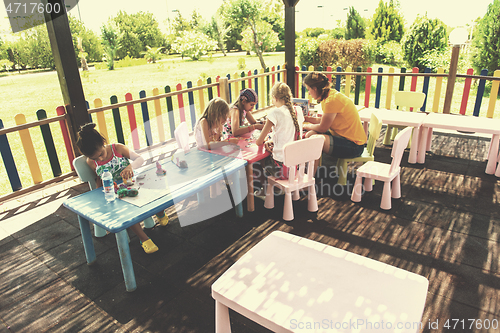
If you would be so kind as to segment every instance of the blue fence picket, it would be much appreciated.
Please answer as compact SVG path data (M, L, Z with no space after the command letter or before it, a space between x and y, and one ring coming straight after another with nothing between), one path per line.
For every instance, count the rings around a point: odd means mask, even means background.
M426 105L428 92L429 87L430 77L426 76L428 77L424 77L423 86L422 92L424 93L426 97L425 97L423 105L420 110L423 111L427 110L426 109ZM425 68L424 73L431 73L431 69L429 68Z
M146 142L147 146L151 146L153 144L153 140L152 136L151 127L147 102L141 102L141 108L144 127L144 129L146 137ZM146 96L146 92L142 89L139 93L139 97L141 98L145 98Z
M302 73L301 78L301 84L302 82L301 89L301 98L305 98L306 94L306 88L303 83L306 76L306 74L304 73ZM307 68L304 64L301 69L303 70L301 71L307 71ZM297 84L299 84L298 81Z
M277 81L280 81L281 76L279 75L282 73L277 73ZM280 69L280 65L278 65L277 68L278 72Z
M9 180L12 190L14 191L21 190L22 186L15 162L10 147L6 133L0 136L0 152ZM4 128L3 122L0 118L0 129Z
M87 111L90 109L89 104L89 102L87 101L85 101L86 105ZM93 123L92 117L90 113L88 114L89 116L89 122L92 123Z
M379 75L377 78L376 92L375 101L375 108L379 108L380 106L381 91L382 85L382 75ZM379 66L378 70L379 74L383 72L383 68Z
M340 75L336 75L336 85L335 89L340 92L341 86L341 75L339 74ZM342 72L342 67L338 66L337 68L337 72Z
M479 86L478 84L476 99L473 114L475 116L479 116L480 110L481 105L484 93L486 80L484 79L480 79L479 82ZM488 75L488 71L487 69L483 69L480 74L482 76L486 76Z
M196 120L196 111L194 101L194 94L191 90L189 93L188 91L188 97L190 113L192 127L193 131L195 126ZM192 82L190 81L188 81L186 85L188 89L192 88Z
M47 153L54 178L60 176L62 173L54 142L52 134L50 128L49 124L40 125L42 136ZM47 118L46 110L41 109L36 112L38 121Z
M232 103L232 92L231 85L232 84L228 83L228 88L229 98L229 102ZM228 82L231 78L230 74L227 74L226 76L228 80Z

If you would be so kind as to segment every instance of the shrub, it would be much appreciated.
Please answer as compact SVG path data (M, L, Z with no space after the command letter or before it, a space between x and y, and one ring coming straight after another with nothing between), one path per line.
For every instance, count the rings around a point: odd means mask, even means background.
M185 31L181 33L181 37L177 37L174 44L172 48L183 56L187 56L194 60L199 60L201 56L205 54L209 51L213 50L217 47L217 43L206 35L200 32L192 31Z
M349 65L354 70L359 66L365 68L373 64L375 51L375 42L362 39L354 39L352 40L329 40L323 41L319 44L317 53L318 62L312 64L316 67L321 66L325 67L330 66L335 67L340 66L345 70Z
M239 58L238 59L238 63L237 68L240 70L244 70L246 68L245 59L246 58L241 57Z
M300 66L304 66L308 67L319 62L318 54L318 50L319 40L316 38L299 38L296 42Z
M446 34L446 28L443 22L438 19L430 19L425 16L424 17L418 16L408 32L404 35L402 42L405 59L411 67L417 67L422 71L425 67L425 52L432 50L443 50L447 47Z
M500 56L499 52L500 44L500 0L494 0L488 7L487 13L485 15L480 21L478 25L477 35L474 36L473 44L475 47L475 55L472 59L475 70L479 73L483 69L488 69L489 75L492 75L495 70L500 69Z
M422 63L427 67L431 68L432 72L436 72L438 68L442 68L448 70L450 62L451 56L451 47L446 48L448 49L442 50L429 50L424 53L424 59ZM472 67L472 65L468 56L465 52L460 52L457 69L457 73L461 73L465 74L468 69Z
M375 62L383 64L391 65L399 67L404 65L404 55L400 43L394 41L390 41L390 42L378 44L377 45L375 56Z

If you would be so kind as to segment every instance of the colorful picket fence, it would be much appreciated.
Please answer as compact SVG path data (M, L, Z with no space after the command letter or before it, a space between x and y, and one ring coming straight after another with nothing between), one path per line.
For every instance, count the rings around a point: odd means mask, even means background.
M197 118L205 108L209 100L215 97L221 97L231 103L237 99L240 89L247 87L255 89L259 97L258 110L269 106L269 95L272 84L285 79L285 70L278 66L274 66L270 69L244 72L227 75L226 86L221 88L220 77L207 78L206 82L198 80L195 87L190 80L184 87L179 82L175 87L165 86L162 94L158 88L153 89L150 96L143 90L139 91L139 99L134 99L132 93L125 94L123 102L118 102L118 97L114 95L109 98L109 105L103 106L103 102L100 98L93 100L93 108L89 108L88 102L89 121L96 123L98 129L108 141L122 143L139 152L165 143L174 138L174 130L179 123L187 121L189 127L193 130ZM45 110L37 110L38 122L26 123L25 115L19 114L15 116L16 126L5 129L0 118L0 151L7 176L12 190L12 194L26 188L21 182L20 171L27 171L22 166L26 165L33 185L28 184L30 191L62 178L74 175L72 163L74 156L69 129L66 124L67 116L65 107L59 106L56 110L58 117L47 119ZM36 127L40 129L45 147L45 151L36 151L30 131L36 131ZM43 180L40 159L47 160L53 174L47 180ZM64 148L56 149L53 134L56 130L64 143ZM19 147L12 149L8 137L18 133L18 137L11 138L21 142ZM64 160L65 168L71 172L63 174L60 160ZM60 128L51 128L49 124L59 122ZM9 195L0 196L5 200ZM21 156L19 151L23 151L25 156ZM25 158L27 163L21 162ZM221 96L221 92L226 94Z
M205 108L209 100L216 96L224 98L231 103L237 99L240 90L247 87L256 89L259 99L256 109L266 109L270 104L270 88L278 81L286 82L285 70L277 66L266 70L245 71L224 77L209 78L204 82L187 82L185 86L179 83L174 87L166 86L161 93L158 88L153 89L149 97L145 90L139 91L139 98L135 100L131 93L125 94L123 102L119 102L117 96L110 96L108 105L104 106L101 99L93 100L93 109L87 105L90 120L97 124L98 129L109 142L120 142L139 152L174 139L174 131L177 124L186 121L192 130L198 117ZM57 117L48 118L44 110L37 110L38 122L26 123L25 116L21 114L15 116L16 126L5 129L0 118L0 151L5 170L0 170L0 176L5 179L3 172L7 175L12 190L10 194L1 193L0 201L30 191L74 175L72 163L74 156L71 140L77 133L71 133L67 125L68 116L62 105L56 109ZM341 91L354 100L355 104L367 107L391 108L394 91L400 90L421 91L428 95L421 111L439 112L444 97L442 92L443 78L447 77L442 68L436 73L430 73L429 69L422 73L415 69L408 71L403 67L398 74L393 67L384 73L381 67L375 71L369 67L364 73L360 67L353 72L349 67L343 72L339 66L334 72L330 66L325 72L337 90ZM479 116L482 104L486 81L492 80L493 82L486 111L482 111L486 117L494 117L500 80L500 71L495 71L494 76L487 76L487 71L482 71L480 75L474 75L471 69L465 75L456 75L465 81L458 113ZM309 98L302 83L305 76L315 68L296 68L294 97ZM45 147L45 151L35 151L31 135L38 127ZM42 156L53 173L44 181L40 167ZM22 184L19 172L28 169L33 184ZM478 81L475 98L471 95L473 79ZM11 150L11 141L20 141L19 146ZM53 136L63 137L56 141ZM63 173L63 169L72 171ZM385 101L381 100L385 94Z
M344 73L339 66L334 72L331 67L327 67L325 72L335 89L354 99L354 103L366 107L380 108L382 93L385 93L385 104L382 108L391 109L394 91L404 91L409 79L409 91L417 91L417 86L421 86L421 90L427 97L420 111L440 112L444 98L442 91L443 78L447 77L442 68L437 69L437 73L431 73L431 68L426 68L424 73L419 73L418 68L413 68L410 74L406 68L401 68L400 73L396 73L394 68L389 68L388 72L384 73L382 68L378 68L376 73L372 68L367 68L366 72L361 72L363 68L359 67L355 73L348 67ZM500 80L500 70L495 71L492 76L488 76L488 72L485 68L479 75L473 75L473 69L468 69L465 75L458 74L456 78L465 78L459 113L465 115L480 116L484 93L487 80L493 80L487 107L483 112L485 117L493 118L496 106ZM307 69L304 65L301 70L296 66L296 87L295 96L311 99L306 93L306 89L302 83L307 73L316 70L311 66ZM470 96L471 84L474 79L478 81L475 99ZM355 75L355 88L352 97L352 79ZM399 77L399 84L397 88L394 84L394 77ZM363 85L361 81L362 76L365 77L364 94L361 90ZM433 89L430 89L430 78L434 78ZM432 107L428 110L428 100L432 100ZM388 78L387 82L383 84L384 77ZM317 71L323 71L323 68L318 68ZM375 85L375 95L372 91ZM472 109L469 105L474 102Z

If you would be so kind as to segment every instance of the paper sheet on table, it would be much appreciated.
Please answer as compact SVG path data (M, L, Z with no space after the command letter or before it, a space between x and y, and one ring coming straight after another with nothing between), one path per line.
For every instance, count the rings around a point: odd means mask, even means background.
M169 185L167 179L167 175L157 176L156 173L156 167L154 167L139 173L141 174L136 175L136 179L135 184L130 187L138 189L139 194L135 197L124 197L120 199L137 206L141 207L153 201L193 182L194 180Z

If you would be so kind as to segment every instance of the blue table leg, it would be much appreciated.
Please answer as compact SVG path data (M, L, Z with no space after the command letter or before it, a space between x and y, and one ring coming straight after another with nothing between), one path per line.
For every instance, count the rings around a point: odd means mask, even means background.
M136 290L136 282L130 252L127 234L127 230L123 230L117 233L116 232L116 237L120 259L126 287L126 290L129 292Z
M96 256L92 238L90 227L90 222L78 215L78 218L82 237L87 263L89 265L93 264L96 260Z
M242 197L241 193L242 193L240 178L240 170L238 170L238 171L234 173L233 180L233 187L231 191L235 205L235 211L237 216L239 217L243 217L243 212Z

